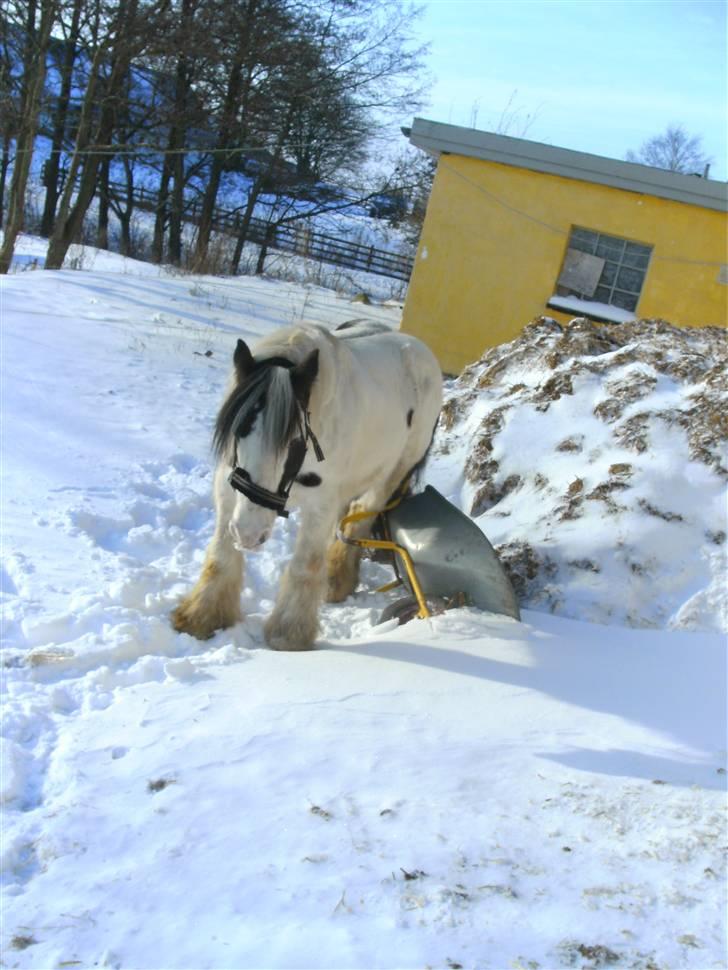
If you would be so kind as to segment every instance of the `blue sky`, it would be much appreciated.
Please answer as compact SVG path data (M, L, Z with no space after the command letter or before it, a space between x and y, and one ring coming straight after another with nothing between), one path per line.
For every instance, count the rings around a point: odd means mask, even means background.
M722 0L426 0L419 30L421 40L432 44L427 63L434 79L429 103L417 113L424 118L493 131L507 106L516 114L510 134L563 147L619 158L673 122L682 124L689 133L702 136L704 150L712 159L711 178L727 179L726 118L728 114L726 70L726 3ZM530 116L533 120L524 135L522 128Z

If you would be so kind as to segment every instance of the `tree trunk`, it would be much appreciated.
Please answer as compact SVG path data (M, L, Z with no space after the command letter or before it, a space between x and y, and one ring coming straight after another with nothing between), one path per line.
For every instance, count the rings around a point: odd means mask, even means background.
M119 248L121 256L132 257L131 230L131 211L124 211L118 215L120 226L120 237Z
M169 229L169 260L172 265L179 267L182 261L182 230L184 210L184 155L178 153L172 158L174 177L171 199Z
M264 265L269 245L273 240L275 236L276 226L274 223L269 223L266 227L264 238L260 246L255 272L255 275L262 275L264 270Z
M238 232L234 253L231 260L230 271L232 275L236 275L239 271L239 266L244 246L247 240L254 209L262 188L262 181L257 177L251 187L246 204L246 206Z
M9 270L17 237L23 227L25 198L35 140L38 128L41 102L46 74L46 57L56 13L56 0L40 0L40 22L38 28L29 39L29 45L26 63L26 76L21 104L21 123L16 142L16 153L10 187L8 210L3 243L0 253L0 274L6 274ZM34 28L36 7L34 2L29 8L28 19L29 28Z
M109 250L109 195L110 157L106 155L100 164L98 178L98 193L99 199L98 216L97 237L96 244L97 248Z
M274 151L266 172L259 172L251 188L247 201L243 219L239 231L233 256L231 260L231 271L233 275L237 274L242 253L247 237L252 219L255 206L261 193L265 180L273 174L280 163L282 157L284 145L288 135L290 125L293 115L292 110L289 109L281 125ZM262 258L265 259L265 251ZM264 244L266 249L268 244Z
M223 169L221 154L215 154L212 159L211 168L202 202L198 227L198 232L193 263L193 270L202 271L207 257L209 243L213 225L215 206Z
M94 154L87 156L82 172L75 200L72 206L68 206L65 212L63 205L49 242L45 264L45 269L61 269L69 247L80 237L84 217L93 198L96 189L98 168L103 159L101 155ZM69 181L66 190L73 188Z
M134 191L134 176L133 163L127 155L123 160L125 175L125 196L123 200L119 199L112 200L112 208L119 221L120 230L119 252L124 256L132 256L131 231L131 221L135 206Z
M193 263L194 268L201 269L206 259L213 223L216 201L224 166L223 151L230 145L236 113L242 96L246 87L243 82L244 53L240 53L237 60L232 65L228 79L221 124L216 142L216 150L212 158L211 169L203 200ZM248 17L252 16L256 8L257 4L251 0L248 6Z
M169 185L171 174L171 156L165 153L162 166L155 216L151 258L154 263L161 264L164 259L164 236L167 224L168 212Z
M77 144L55 227L49 243L45 265L45 269L60 269L69 247L79 235L85 215L95 193L99 168L105 158L113 134L116 117L114 101L122 90L134 52L127 29L136 15L138 0L127 0L118 4L115 40L111 52L106 51L101 43L95 52L81 114ZM101 66L104 59L112 63L111 75L105 85L100 117L93 134L93 141L101 148L97 151L89 151L91 124L94 109L97 105L95 95L99 85ZM73 201L74 183L81 151L86 152L75 200Z
M61 70L61 84L55 113L50 156L46 164L46 190L43 215L41 220L40 235L47 238L52 234L57 203L60 193L59 180L62 152L66 129L78 40L80 19L83 0L74 0L71 25L68 35L65 39L66 43Z
M4 203L5 187L7 178L7 174L10 162L10 148L11 136L9 131L6 131L3 138L2 156L0 162L0 229L3 225Z

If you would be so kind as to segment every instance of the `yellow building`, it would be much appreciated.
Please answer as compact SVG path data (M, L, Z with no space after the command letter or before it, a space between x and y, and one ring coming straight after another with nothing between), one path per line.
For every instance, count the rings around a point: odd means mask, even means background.
M439 158L404 310L402 329L426 340L448 373L456 373L490 347L514 338L532 318L545 314L565 323L576 315L613 324L636 318L662 318L681 326L726 325L728 285L727 224L728 184L471 129L417 119L405 132L412 144Z

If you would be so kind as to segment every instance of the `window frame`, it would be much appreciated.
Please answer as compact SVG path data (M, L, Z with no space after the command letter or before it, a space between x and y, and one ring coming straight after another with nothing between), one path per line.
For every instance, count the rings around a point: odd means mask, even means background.
M572 225L567 243L566 254L571 250L584 253L604 259L604 268L592 296L558 282L566 260L565 253L561 271L557 280L555 297L572 297L604 307L613 307L617 310L636 314L650 266L654 248L649 244L578 225ZM637 273L640 277L639 283L626 287L623 280L619 286L620 276L624 271ZM595 310L595 315L604 317L603 313ZM615 294L619 301L615 303Z

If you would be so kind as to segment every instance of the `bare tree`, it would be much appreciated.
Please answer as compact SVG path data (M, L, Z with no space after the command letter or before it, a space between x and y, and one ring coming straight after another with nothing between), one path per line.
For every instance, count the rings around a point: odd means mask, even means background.
M410 245L415 246L418 242L437 167L437 158L409 145L395 157L393 169L386 174L381 186L380 193L406 203L392 208L392 215L386 217L391 224L399 226Z
M509 135L515 137L524 138L538 118L543 106L539 105L534 111L528 112L517 102L518 90L514 89L501 112L493 130L496 134Z
M17 237L23 226L26 190L39 122L40 111L46 73L46 60L53 26L57 13L57 0L31 0L25 6L23 66L24 70L20 101L19 121L16 139L16 151L10 188L8 214L5 227L4 240L0 253L0 273L7 273L11 263Z
M219 24L219 61L208 84L208 95L216 120L216 132L201 207L193 265L199 269L205 265L213 223L214 211L223 176L247 142L261 143L259 126L264 107L271 105L266 91L271 79L286 60L287 39L296 26L287 0L241 0L237 4L225 5Z
M416 108L421 94L419 71L424 48L417 45L410 33L420 11L408 4L392 4L386 0L317 0L298 18L296 30L290 35L285 61L271 77L268 92L270 104L265 114L274 121L269 150L260 162L258 174L249 194L231 267L235 273L258 195L263 191L270 203L269 229L327 211L340 210L366 201L376 190L353 191L347 200L333 198L325 203L317 186L336 176L337 181L360 182L359 167L366 157L366 150L389 118ZM315 205L291 211L285 200L296 195L315 199Z
M0 162L0 227L3 223L5 189L11 162L11 147L18 132L20 101L18 72L13 68L20 59L15 52L17 34L7 17L0 17L0 136L2 143Z
M698 174L707 176L711 159L703 152L700 136L692 136L687 133L682 125L672 124L661 134L652 137L643 142L637 152L629 150L625 156L627 161L639 163L662 169L688 174Z
M97 13L88 45L91 55L87 84L79 116L74 150L53 233L49 241L45 267L50 270L60 268L70 245L78 236L86 213L96 191L100 169L106 157L114 154L113 137L116 128L132 62L155 37L154 20L164 11L164 3L160 7L144 0L117 0L109 7L101 0L96 0Z
M186 203L185 192L191 178L201 167L201 159L194 152L195 143L203 154L209 129L209 105L204 103L204 80L219 61L215 40L219 9L214 0L172 0L157 49L150 61L157 82L154 90L157 143L165 148L157 162L160 171L151 256L154 262L162 262L165 255L165 235L168 231L168 260L175 265L180 265L182 256L182 225Z
M70 10L65 9L65 5L61 4L59 12L59 25L63 36L57 40L54 55L58 89L51 111L51 153L44 166L43 181L46 191L40 230L42 236L48 237L52 232L60 189L62 153L66 143L75 65L77 60L81 33L81 19L86 0L71 0Z

